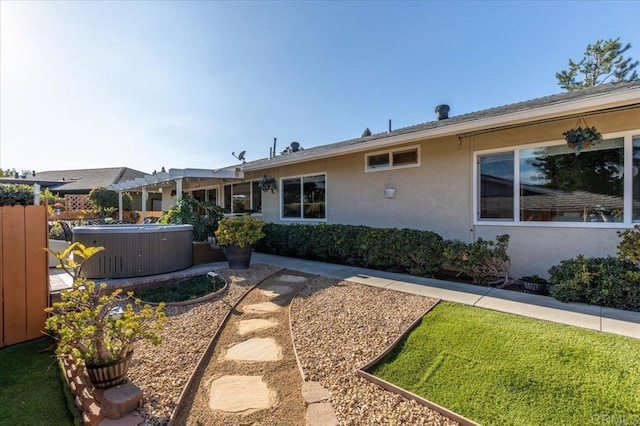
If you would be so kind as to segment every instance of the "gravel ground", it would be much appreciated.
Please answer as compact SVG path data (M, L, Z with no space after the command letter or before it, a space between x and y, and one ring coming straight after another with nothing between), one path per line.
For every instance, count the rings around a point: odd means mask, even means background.
M208 302L181 307L170 307L164 308L168 318L162 333L163 341L160 346L154 347L148 344L139 342L135 348L133 360L128 375L129 379L144 391L145 397L141 412L145 425L162 425L167 424L186 383L222 321L229 310L250 288L276 272L279 268L262 265L253 265L250 269L237 271L225 270L219 271L226 279L230 287L221 297Z
M292 325L296 348L306 379L320 382L331 394L331 401L341 425L447 425L456 423L433 411L388 392L356 376L355 369L377 355L413 321L435 303L434 299L410 295L316 276L292 302ZM279 268L263 265L253 265L250 269L242 271L220 270L229 283L229 288L219 299L184 307L170 307L165 309L168 319L162 332L163 342L158 348L142 343L137 344L128 377L146 393L141 412L145 425L163 425L167 424L187 381L227 312L250 288L277 272Z
M437 301L428 298L318 277L293 300L292 307L292 326L296 348L307 381L317 381L330 391L332 404L341 425L447 425L456 423L434 411L386 391L356 375L355 370L380 353L418 317Z

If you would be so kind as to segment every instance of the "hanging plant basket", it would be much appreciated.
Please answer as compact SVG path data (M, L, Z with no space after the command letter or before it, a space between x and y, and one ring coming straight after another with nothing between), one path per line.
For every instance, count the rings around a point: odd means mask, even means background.
M264 192L270 191L273 193L278 190L278 186L276 178L272 177L268 177L265 175L258 181L258 185L260 189Z
M569 148L574 150L575 154L578 156L583 149L587 149L603 140L602 136L596 127L589 127L584 119L579 119L575 127L563 133L566 141ZM581 120L584 124L584 127L581 126Z

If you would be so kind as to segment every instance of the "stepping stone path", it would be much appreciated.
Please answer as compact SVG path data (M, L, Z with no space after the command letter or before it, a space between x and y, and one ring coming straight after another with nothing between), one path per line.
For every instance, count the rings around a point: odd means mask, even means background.
M230 348L228 350L224 358L227 360L244 361L277 361L282 359L282 350L273 338L251 338L251 339L238 343Z
M248 413L271 407L276 399L275 393L271 391L261 377L255 376L235 376L227 375L211 381L210 388L209 406L213 409L223 410L229 412L244 412Z
M269 278L249 293L233 312L221 332L212 356L206 368L195 397L205 401L209 412L204 414L200 413L189 421L231 425L277 424L279 420L286 419L287 424L328 425L337 424L334 411L329 401L329 392L318 383L312 382L302 383L291 340L288 310L291 300L308 280L308 276L281 272Z

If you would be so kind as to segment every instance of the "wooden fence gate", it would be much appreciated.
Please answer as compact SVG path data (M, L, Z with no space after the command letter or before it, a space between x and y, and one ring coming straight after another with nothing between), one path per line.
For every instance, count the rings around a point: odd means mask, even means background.
M48 229L46 209L42 205L25 206L8 206L0 207L0 348L9 345L40 337L47 316L44 310L49 304L48 261L47 253L43 249L48 244Z

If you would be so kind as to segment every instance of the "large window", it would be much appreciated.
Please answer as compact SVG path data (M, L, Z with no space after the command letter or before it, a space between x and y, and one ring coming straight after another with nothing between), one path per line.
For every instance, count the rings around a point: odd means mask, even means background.
M226 211L233 214L244 213L261 213L262 209L262 200L260 191L257 182L244 182L225 185L224 190L224 207Z
M281 185L282 195L282 218L295 219L326 219L326 213L325 207L326 203L326 177L323 173L319 175L315 175L287 178L282 179Z
M640 222L640 136L639 136L633 138L632 170L633 181L632 185L633 189L633 193L632 202L633 206L632 209L633 213L632 217L634 222Z
M484 219L513 219L514 209L514 162L513 153L503 153L494 155L486 155L478 157L478 167L480 191L480 199L478 217Z
M577 154L564 144L529 147L506 152L477 153L476 217L478 221L503 221L519 223L545 222L604 223L625 223L625 200L632 200L626 206L632 206L626 217L634 222L640 222L640 180L638 173L640 162L640 137L622 136L607 139ZM625 149L633 158L631 167L625 164ZM625 176L628 172L633 174L632 183L625 188Z
M419 150L419 146L413 147L405 147L390 151L371 153L365 155L365 171L368 172L387 170L393 168L416 167L420 165Z

